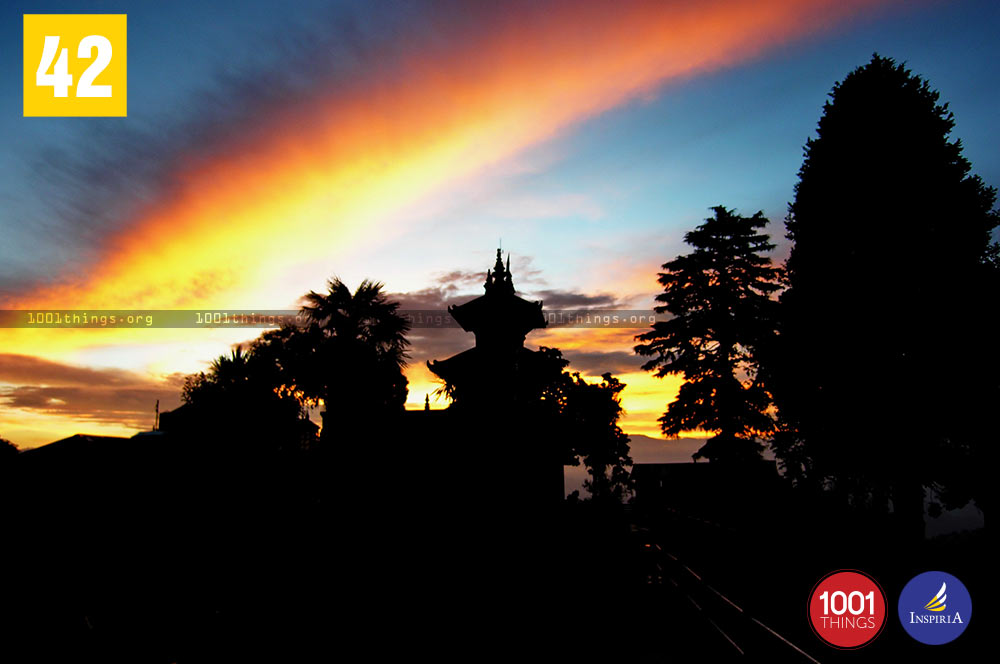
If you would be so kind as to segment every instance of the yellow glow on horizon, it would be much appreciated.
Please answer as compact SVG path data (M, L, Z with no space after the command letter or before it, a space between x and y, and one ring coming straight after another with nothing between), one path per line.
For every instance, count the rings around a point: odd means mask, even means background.
M38 413L17 409L7 409L3 412L3 430L0 435L14 443L22 450L41 446L80 433L95 435L130 437L137 433L138 429L127 425L95 421L90 419ZM152 428L153 414L151 409L149 428Z

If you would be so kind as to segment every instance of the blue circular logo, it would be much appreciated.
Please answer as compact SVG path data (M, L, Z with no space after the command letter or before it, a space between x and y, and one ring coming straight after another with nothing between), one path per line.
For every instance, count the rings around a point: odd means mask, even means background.
M965 630L971 618L972 606L970 595L963 583L951 574L939 571L932 571L917 575L906 584L899 598L898 613L902 626L911 637L925 644L936 645L947 643L959 637Z

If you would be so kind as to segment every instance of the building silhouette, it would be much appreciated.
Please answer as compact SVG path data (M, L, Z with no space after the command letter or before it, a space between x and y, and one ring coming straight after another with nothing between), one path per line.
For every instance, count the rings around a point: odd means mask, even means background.
M487 271L483 295L466 303L448 308L448 312L463 329L475 335L475 346L444 360L427 362L428 368L445 382L456 408L480 411L508 411L515 407L520 386L538 370L537 352L524 348L525 336L533 330L547 327L540 301L530 302L516 295L508 256L506 267L499 248L494 268Z
M564 497L563 467L565 452L535 408L540 389L552 367L541 352L524 348L525 338L531 331L547 327L541 301L527 301L516 294L508 255L506 263L498 248L495 265L486 274L484 294L463 304L450 306L447 311L463 329L474 334L475 346L446 359L428 361L430 371L443 380L452 403L446 411L451 435L478 450L462 454L484 467L491 466L487 474L501 473L502 477L492 478L498 483L517 487L516 491L505 491L506 504L521 507L558 504ZM514 462L497 465L496 460L509 454Z

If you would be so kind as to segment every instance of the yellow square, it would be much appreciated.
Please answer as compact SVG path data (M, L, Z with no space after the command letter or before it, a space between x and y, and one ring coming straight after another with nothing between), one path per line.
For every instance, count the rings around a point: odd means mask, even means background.
M126 14L24 14L23 104L24 116L105 116L124 117L127 113L127 63Z

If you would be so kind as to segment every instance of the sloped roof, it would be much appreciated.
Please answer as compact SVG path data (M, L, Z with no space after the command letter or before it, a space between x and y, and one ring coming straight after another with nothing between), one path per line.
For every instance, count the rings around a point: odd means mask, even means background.
M131 439L126 437L93 435L89 434L77 434L36 448L27 449L20 453L25 457L38 459L59 457L66 460L83 458L104 454L113 454L126 446Z
M546 327L547 321L542 313L542 301L530 302L512 293L491 292L463 304L450 306L447 311L465 330L475 332L490 328L497 329L508 329L523 337L531 330Z

